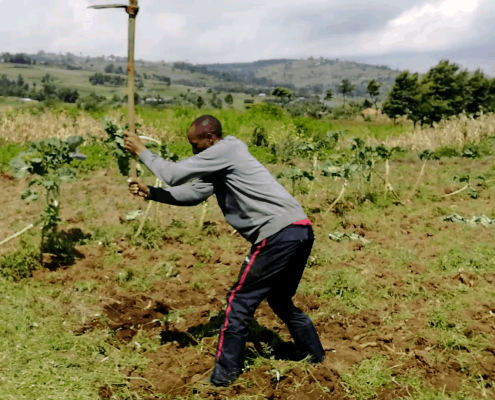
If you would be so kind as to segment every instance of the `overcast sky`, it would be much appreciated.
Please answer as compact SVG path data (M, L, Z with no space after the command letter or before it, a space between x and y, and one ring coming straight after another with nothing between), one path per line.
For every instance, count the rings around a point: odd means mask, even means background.
M193 63L244 62L275 58L306 58L310 56L354 60L422 72L443 58L449 58L471 69L480 67L491 75L495 74L495 0L197 0L139 0L140 10L137 22L136 58L172 61L186 60ZM92 10L87 8L91 4L114 3L118 0L0 0L4 17L0 26L0 52L36 52L40 50L97 56L114 54L120 56L127 56L127 16L123 10Z

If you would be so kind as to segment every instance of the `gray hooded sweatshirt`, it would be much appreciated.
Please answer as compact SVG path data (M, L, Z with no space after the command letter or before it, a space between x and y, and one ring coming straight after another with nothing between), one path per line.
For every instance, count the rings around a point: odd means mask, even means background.
M231 225L247 240L255 244L296 222L307 218L301 206L271 174L267 169L250 154L247 147L242 141L231 136L227 136L211 147L192 157L176 163L167 161L146 149L141 152L139 156L142 162L160 179L171 187L165 188L150 187L148 199L176 206L193 206L199 204L215 193L219 205L227 221ZM196 178L192 184L183 184Z

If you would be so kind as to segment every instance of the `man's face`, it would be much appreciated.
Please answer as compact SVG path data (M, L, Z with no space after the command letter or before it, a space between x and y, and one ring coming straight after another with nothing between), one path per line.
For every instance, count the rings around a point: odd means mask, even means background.
M211 134L207 134L199 127L195 127L193 124L188 131L188 139L192 147L192 151L195 155L200 153L210 147L214 144Z

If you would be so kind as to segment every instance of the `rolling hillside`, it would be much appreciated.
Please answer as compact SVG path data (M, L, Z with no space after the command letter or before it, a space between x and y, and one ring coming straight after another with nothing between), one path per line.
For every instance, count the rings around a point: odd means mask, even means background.
M356 88L351 97L357 100L366 97L366 86L370 79L375 79L383 84L381 91L383 97L393 85L395 76L399 73L385 66L376 66L347 61L311 58L306 60L285 59L263 60L247 63L215 64L193 64L182 62L171 63L136 60L136 72L147 78L143 79L144 87L138 91L151 95L172 96L186 89L182 86L195 87L214 87L221 91L234 90L242 93L246 87L259 92L268 92L270 88L279 85L285 85L297 91L299 95L324 93L327 88L331 88L337 94L339 83L344 79L349 79ZM112 56L86 57L69 53L65 54L51 54L40 51L35 55L27 55L33 63L27 65L7 62L0 63L0 74L6 74L11 80L21 73L28 83L41 85L41 78L47 73L53 76L58 86L78 89L81 94L87 94L93 91L106 96L121 95L125 93L125 86L114 86L92 85L88 78L95 73L104 73L105 67L111 64L126 69L127 58ZM170 78L173 85L169 86L156 79L155 75ZM341 97L336 95L334 101L339 102Z

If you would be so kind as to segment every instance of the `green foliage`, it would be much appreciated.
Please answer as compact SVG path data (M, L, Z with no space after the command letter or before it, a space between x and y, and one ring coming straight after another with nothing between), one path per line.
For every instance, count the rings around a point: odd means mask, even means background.
M418 74L410 74L409 71L405 71L396 76L395 84L389 94L387 99L383 105L383 111L387 116L395 121L398 117L405 116L416 124L419 118L420 92L420 88Z
M304 170L297 168L292 168L288 171L280 171L275 174L276 179L287 178L292 181L292 195L296 195L296 188L301 182L304 179L311 181L315 179L314 171L310 170Z
M72 259L71 244L61 236L57 229L61 221L59 197L61 184L75 180L76 172L70 165L75 158L86 158L79 153L79 147L85 140L79 136L72 136L64 140L53 138L32 142L29 148L13 159L10 164L14 177L21 180L27 172L34 177L28 182L28 188L22 193L21 198L26 202L32 202L40 198L40 193L30 188L35 185L44 189L46 203L40 218L43 224L41 246L41 253L48 252L55 254L64 262Z
M255 123L254 130L251 139L251 143L255 146L261 146L265 147L268 146L268 140L267 135L265 129L261 124L257 123Z
M292 96L292 92L290 89L283 87L277 87L272 91L272 95L280 98L281 101L283 101L283 99L290 99Z
M103 127L109 136L103 141L106 148L110 155L116 159L120 173L124 176L129 176L131 164L131 153L124 147L124 129L116 124L110 119L106 118L103 122Z
M113 159L108 153L106 148L100 144L91 144L93 145L81 146L81 151L87 156L86 160L82 161L75 160L71 165L79 171L86 172L90 171L94 171L105 168L109 168L113 161Z
M232 106L234 102L234 100L232 94L228 93L230 94L227 94L224 100L226 104L230 107L232 107Z
M0 172L6 172L10 167L10 163L12 160L18 153L27 149L27 146L16 143L0 143Z
M495 251L493 246L481 245L469 250L454 248L447 251L438 261L438 268L442 271L449 273L459 270L461 268L468 271L495 271Z
M31 277L33 272L40 267L39 256L39 251L32 243L27 241L22 237L19 249L13 252L4 254L0 257L0 276L7 279L15 281Z
M79 98L76 102L76 106L80 109L85 111L92 112L98 111L104 109L107 105L107 101L106 97L98 95L92 91L88 96Z
M346 95L353 92L355 90L355 86L347 79L343 79L340 84L338 88L340 94L341 93L343 95L344 99L344 108L345 106Z
M304 100L306 101L301 101L289 103L284 105L284 107L289 113L293 117L310 117L316 119L321 119L323 114L328 112L329 108L322 103L318 101L308 100Z
M372 102L375 106L376 110L377 108L377 103L378 97L380 94L380 87L383 85L374 79L373 79L369 81L367 88L367 94L369 95Z
M482 176L471 177L468 173L463 175L453 177L454 182L458 182L462 184L465 183L469 190L470 196L474 199L478 198L479 194L478 189L486 187L485 183L486 179Z
M334 95L332 89L327 89L326 92L324 100L326 101L330 101L332 100Z
M352 269L338 269L328 273L322 289L320 291L320 296L323 298L334 298L344 303L345 305L354 309L361 309L367 302L364 296L364 279Z
M252 106L248 112L249 114L254 120L261 119L279 120L283 118L284 114L283 110L279 106L263 103L259 103Z
M476 116L483 112L495 111L495 94L491 81L479 70L471 75L465 70L461 70L460 66L447 60L442 60L434 67L429 70L420 80L417 74L411 74L407 71L403 72L396 77L396 82L383 106L384 113L394 120L400 116L405 116L415 124L418 123L432 125L448 117L465 113Z
M346 389L352 396L358 399L371 399L377 396L377 390L385 388L392 383L392 373L386 366L387 359L382 356L374 356L371 358L365 360L359 364L350 368L347 373L343 374L341 378Z

